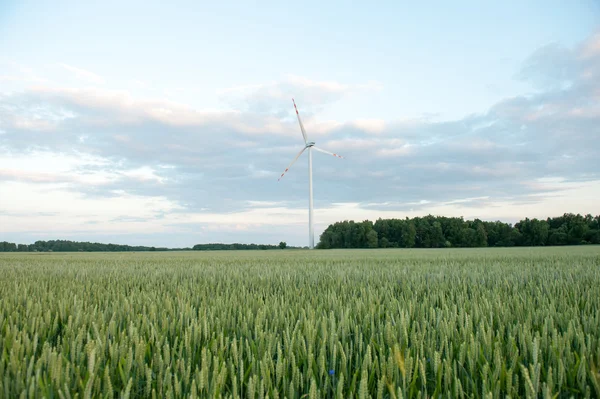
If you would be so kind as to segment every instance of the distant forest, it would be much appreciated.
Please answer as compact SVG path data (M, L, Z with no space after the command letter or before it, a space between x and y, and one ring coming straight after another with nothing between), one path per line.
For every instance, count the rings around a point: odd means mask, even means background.
M322 234L317 248L323 249L344 248L432 248L455 247L501 247L524 246L547 246L600 244L600 216L584 215L567 213L562 216L539 220L526 218L513 225L499 221L491 222L476 219L471 221L456 217L452 218L428 215L429 216L401 219L379 219L374 223L367 220L362 222L346 221L331 224Z
M317 249L352 248L419 248L549 246L600 244L600 216L584 215L567 213L562 216L538 220L526 218L513 225L499 221L466 220L455 217L428 216L402 219L379 219L374 222L366 220L361 222L349 221L338 222L331 225L321 234ZM32 244L17 244L4 241L0 243L0 252L115 252L176 251L191 250L204 251L227 250L257 250L300 249L303 247L290 247L283 241L276 245L235 243L231 244L217 243L201 244L195 245L191 248L176 248L137 246L70 241L66 240L52 240L48 241L37 241Z
M37 241L32 244L17 244L4 241L0 243L0 252L86 252L98 252L143 251L161 251L184 250L190 250L190 248L182 249L172 249L159 247L137 246L114 244L109 244L86 242L80 242L65 240L50 240L48 241Z
M0 252L134 252L157 251L173 251L196 250L204 251L211 250L270 250L275 249L296 248L294 247L288 247L286 243L282 242L278 245L248 244L238 244L240 243L226 244L217 243L211 244L200 244L196 245L192 248L172 248L160 247L134 246L114 244L108 244L62 240L52 240L48 241L37 241L32 244L17 244L4 241L0 243Z
M285 242L280 242L280 245L256 244L242 244L238 243L230 244L215 243L207 244L200 244L196 245L191 249L196 250L248 250L261 250L284 249L299 249L302 247L292 247L288 246Z

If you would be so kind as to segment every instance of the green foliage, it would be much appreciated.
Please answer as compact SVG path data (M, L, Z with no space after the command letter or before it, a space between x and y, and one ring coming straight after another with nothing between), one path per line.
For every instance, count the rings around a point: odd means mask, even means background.
M29 245L25 244L17 244L6 242L0 242L0 252L89 252L125 252L134 251L138 252L151 251L184 250L189 250L189 248L177 249L160 248L141 246L134 246L115 244L111 243L107 244L87 242L80 242L65 240L55 240L43 241L39 240L34 243Z
M598 397L600 393L600 247L447 250L281 251L103 253L40 254L12 253L0 256L0 397L130 397L316 398L525 397Z
M238 243L228 244L218 243L200 244L194 245L193 250L205 251L226 250L265 250L282 249L281 244L281 241L279 245L252 244L244 244ZM284 246L287 247L287 244Z
M317 246L317 248L378 248L378 233L374 228L374 224L367 220L359 223L352 221L346 221L337 223L329 227L321 236L320 242Z
M0 243L0 252L127 252L166 251L205 250L256 250L277 249L281 248L282 242L278 245L246 244L241 244L237 243L231 244L213 243L196 245L192 248L175 248L138 246L134 246L115 244L108 244L84 242L79 242L64 240L52 240L48 241L37 241L32 245L10 243L5 241ZM284 248L295 248L290 247L284 242Z
M363 248L370 247L391 248L395 247L414 248L479 247L545 246L591 244L600 244L600 216L565 214L563 216L541 220L527 218L513 225L499 221L485 222L478 219L466 221L462 218L453 218L428 216L402 219L378 219L374 224L369 221L358 223L351 221L338 222L331 225L322 233L317 248L325 249L340 248ZM375 235L371 231L377 234L378 241L376 246L374 240Z

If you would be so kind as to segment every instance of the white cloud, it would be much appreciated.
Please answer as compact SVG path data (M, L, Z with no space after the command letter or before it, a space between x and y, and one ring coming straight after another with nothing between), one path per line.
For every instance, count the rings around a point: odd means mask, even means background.
M58 124L56 121L42 120L35 118L27 118L19 116L15 116L11 124L18 129L28 130L45 131L50 131L55 129Z
M294 98L301 114L308 121L313 114L324 105L338 100L344 97L359 93L378 91L382 89L381 83L374 81L356 84L348 84L330 80L314 80L300 76L289 74L284 76L281 80L266 83L247 85L220 89L216 92L227 104L231 104L237 109L247 109L252 112L267 114L282 115L291 114L292 109L292 98Z
M600 32L597 32L582 44L580 52L580 58L587 59L600 56Z
M478 137L471 137L467 139L459 139L455 141L451 141L447 144L449 148L458 149L465 149L471 151L477 151L498 150L503 147L497 143L489 139Z
M370 133L377 134L381 133L385 130L386 126L385 121L377 119L360 119L353 122L352 121L352 125L359 129L363 130Z
M166 179L157 175L155 170L148 166L143 166L138 168L127 170L120 172L123 175L136 180L144 182L151 181L160 183L164 183Z
M384 147L382 148L398 147L406 144L405 140L398 138L387 138L385 139L368 137L370 138L346 138L326 141L323 145L329 148L340 150L366 150Z
M4 152L0 160L0 180L15 182L64 183L74 185L78 188L89 186L100 186L118 182L124 179L145 182L164 183L166 178L159 176L153 168L146 165L141 167L128 169L117 163L108 159L87 154L74 152L66 154L47 151L35 150L25 154Z
M271 201L253 201L249 200L245 202L251 207L280 207L285 205L286 203L285 202Z
M134 86L138 88L145 89L149 87L149 85L147 82L140 80L134 79L136 80L131 80L130 83Z
M272 134L290 130L291 123L283 123L279 118L258 116L233 110L205 109L197 110L187 105L162 99L137 99L127 91L120 91L94 88L79 89L38 86L31 89L30 93L39 97L43 101L54 102L67 106L71 105L105 113L101 117L90 115L86 117L86 124L98 127L138 125L146 121L154 121L177 127L199 127L211 124L221 124L249 134ZM18 121L22 124L34 124L32 118ZM125 135L116 135L121 137Z
M397 147L387 148L383 148L376 151L376 155L383 157L394 157L405 156L411 153L413 147L409 144L405 144Z
M161 214L181 209L179 205L162 196L149 197L132 195L122 192L108 198L94 198L69 190L65 184L33 184L22 182L0 182L0 209L2 213L0 217L0 232L27 232L50 231L57 233L72 231L114 232L125 229L131 232L146 233L165 230L164 223L156 218ZM125 220L138 219L135 223L117 221L121 218Z
M79 79L88 81L92 83L98 84L102 84L106 81L102 77L94 73L84 69L75 67L64 63L58 64L65 69L73 73Z
M0 158L0 168L11 168L20 170L25 172L54 174L69 173L75 169L84 166L106 166L110 164L108 160L88 154L76 153L68 154L39 150L34 150L26 154L11 152L5 149Z
M237 86L226 88L217 89L215 94L222 95L244 92L260 89L269 86L278 84L276 82L272 82L267 84L253 84Z
M383 87L381 83L375 81L359 84L343 84L336 81L316 81L297 75L289 74L285 81L293 86L309 88L322 90L328 92L346 92L358 90L381 90Z
M314 90L314 92L335 93L345 93L358 90L382 90L382 84L375 81L359 84L345 84L335 81L319 81L292 74L286 74L283 79L266 83L254 84L218 89L217 94L221 95L241 93L243 94L262 93L267 96L275 99L291 101L291 97L283 90L291 87L300 90Z
M256 168L253 164L249 164L247 168L250 174L250 177L258 179L263 178L273 178L277 176L278 174L277 172L268 170L260 169Z
M46 84L51 83L48 79L42 76L36 71L33 68L27 67L11 60L7 61L0 61L0 81L9 82L27 83Z
M365 208L361 203L333 203L324 208L315 208L315 218L318 224L324 227L332 223L343 220L370 220L374 221L378 218L398 218L422 216L428 214L455 217L463 216L468 219L474 219L515 221L527 217L545 218L552 215L557 216L566 212L595 214L598 210L595 199L600 195L600 180L579 184L563 183L559 192L550 192L535 196L527 196L528 203L512 199L494 200L487 196L461 198L439 203L423 200L402 205L421 205L414 211L401 210L403 211ZM258 202L254 209L224 214L179 214L170 221L175 224L198 223L220 224L219 223L259 226L288 226L302 230L307 223L307 210L303 208L293 209L282 207L278 203ZM475 207L470 204L478 201L483 202ZM569 204L565 204L565 198L569 198Z

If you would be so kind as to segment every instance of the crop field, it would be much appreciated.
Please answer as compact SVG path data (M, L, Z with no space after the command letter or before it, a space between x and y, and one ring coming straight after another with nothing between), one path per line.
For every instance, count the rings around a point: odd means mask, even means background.
M401 250L262 251L133 253L9 253L0 255L0 398L153 397L293 398L542 397L600 397L600 246L561 248Z

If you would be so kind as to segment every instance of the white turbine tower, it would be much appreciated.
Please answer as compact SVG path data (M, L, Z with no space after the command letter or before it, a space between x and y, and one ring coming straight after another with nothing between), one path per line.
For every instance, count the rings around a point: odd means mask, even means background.
M298 112L294 99L292 99L305 144L304 148L301 150L281 175L278 181L287 173L289 169L305 150L308 149L308 161L309 195L309 248L314 249L314 237L313 214L313 197L312 174L312 151L313 149L320 152L340 158L344 158L337 154L326 151L315 146L315 142L309 142L303 125Z

